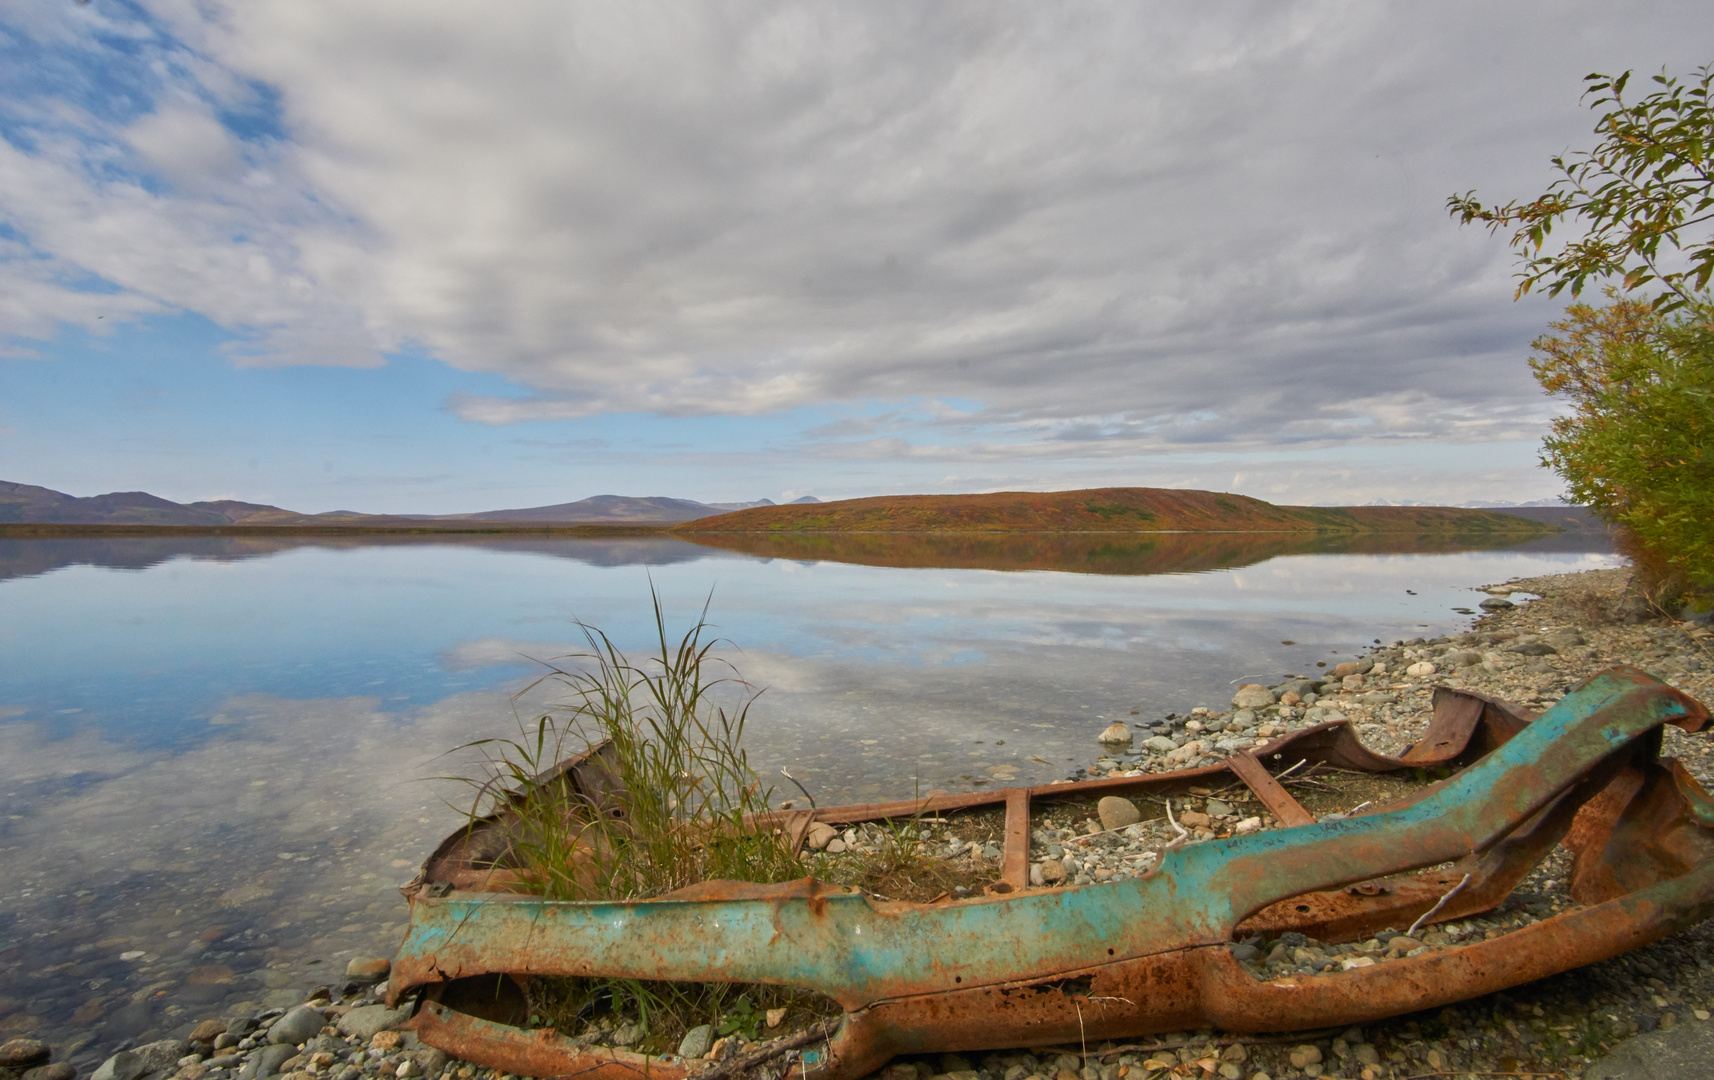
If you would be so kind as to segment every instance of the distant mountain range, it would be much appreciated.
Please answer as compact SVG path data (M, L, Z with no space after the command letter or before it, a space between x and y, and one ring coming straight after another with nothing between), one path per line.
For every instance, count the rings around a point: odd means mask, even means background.
M705 503L677 498L604 495L546 506L451 515L376 515L350 511L305 514L270 505L230 500L203 501L181 504L144 492L119 492L89 497L77 497L43 487L0 481L0 524L63 524L215 527L229 525L316 525L375 526L471 522L568 524L670 525L744 509L777 505L770 499L732 503ZM819 503L815 496L803 496L793 504Z

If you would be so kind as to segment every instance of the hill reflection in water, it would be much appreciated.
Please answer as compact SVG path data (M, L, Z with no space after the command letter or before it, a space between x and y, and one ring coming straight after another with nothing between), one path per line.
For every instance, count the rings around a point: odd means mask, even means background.
M592 566L666 565L725 555L691 543L660 535L609 539L555 539L551 537L475 538L450 534L331 537L324 535L300 537L274 535L250 536L216 535L62 537L46 538L0 538L0 581L43 574L69 566L90 566L114 569L145 570L176 559L233 562L267 557L305 548L348 550L363 548L450 545L485 548L499 552L528 553L575 559Z
M1048 571L1126 576L1193 573L1242 567L1285 555L1320 554L1435 554L1506 549L1570 551L1606 551L1608 547L1605 536L1562 535L1519 542L1519 538L1482 535L1386 533L1357 534L1255 533L1022 534L988 533L699 533L697 543L755 557L834 562L894 568L985 569L1007 571Z
M0 581L43 574L74 565L141 571L177 559L231 562L263 558L305 548L344 549L448 545L567 558L595 567L660 566L740 556L887 567L1059 572L1129 576L1193 573L1242 567L1287 554L1433 554L1501 550L1537 552L1610 552L1605 532L1569 532L1526 540L1482 534L1339 533L1073 533L698 533L692 540L664 532L654 535L607 538L534 536L380 535L346 537L255 535L0 538Z

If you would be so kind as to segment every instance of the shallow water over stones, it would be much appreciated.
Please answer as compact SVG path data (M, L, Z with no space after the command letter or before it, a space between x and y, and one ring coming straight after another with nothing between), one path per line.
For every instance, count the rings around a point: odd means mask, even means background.
M1470 586L1523 575L1611 564L1603 551L1285 556L1209 572L1127 575L877 566L758 558L668 541L272 547L264 551L192 550L11 551L18 575L0 578L0 867L0 1037L37 1034L86 1070L120 1042L178 1035L200 1018L296 1004L317 981L337 984L351 955L390 955L406 920L397 887L455 822L463 788L427 777L468 773L472 756L446 752L478 738L511 734L554 700L551 686L516 704L510 696L542 670L533 663L576 647L578 617L610 631L624 648L647 646L650 575L681 631L713 589L710 619L739 647L726 653L749 681L768 688L751 713L751 759L769 775L786 766L825 804L1060 778L1102 756L1096 736L1113 721L1143 724L1203 704L1223 709L1236 688L1356 656L1372 638L1410 638L1467 624L1452 608L1475 603Z

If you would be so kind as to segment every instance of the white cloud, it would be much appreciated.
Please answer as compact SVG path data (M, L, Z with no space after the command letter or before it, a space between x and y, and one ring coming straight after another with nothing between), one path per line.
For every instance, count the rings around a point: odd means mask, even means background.
M619 412L760 414L803 405L943 398L977 405L958 419L1003 454L1135 454L1168 445L1533 438L1546 412L1520 361L1549 304L1510 305L1510 257L1502 242L1447 220L1445 194L1474 186L1501 199L1542 189L1549 155L1588 140L1593 118L1576 100L1587 70L1689 68L1714 26L1710 8L1674 3L1639 12L1584 2L1544 22L1534 7L1256 4L1193 11L1172 5L505 4L267 0L201 5L157 0L153 27L94 12L33 19L29 33L74 45L87 65L128 62L94 37L91 19L123 26L156 61L147 110L115 120L46 91L12 108L36 137L0 144L0 209L33 253L0 260L0 331L41 339L58 323L190 309L230 329L241 364L377 364L385 351L415 342L454 367L506 376L520 395L454 397L447 407L485 425ZM278 97L278 129L239 138L221 110L253 108L259 85ZM981 455L952 445L918 451L902 438L837 453ZM96 299L72 282L81 273L119 288Z

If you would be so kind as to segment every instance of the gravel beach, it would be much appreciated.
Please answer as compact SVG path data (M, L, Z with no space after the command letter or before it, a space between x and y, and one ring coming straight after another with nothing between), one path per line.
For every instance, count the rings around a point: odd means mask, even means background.
M1659 1064L1714 1053L1714 926L1708 924L1587 968L1457 1005L1349 1029L1261 1038L1198 1030L1111 1044L899 1059L882 1071L883 1080L1147 1080L1168 1075L1245 1080L1327 1077L1373 1080L1444 1076L1647 1077ZM1422 735L1434 685L1463 687L1542 709L1587 676L1618 663L1636 664L1705 702L1714 702L1714 633L1706 623L1681 622L1624 599L1629 570L1604 570L1494 583L1468 633L1376 645L1369 652L1269 687L1239 686L1232 702L1208 703L1159 718L1133 716L1124 742L1108 742L1102 756L1074 777L1160 771L1204 764L1282 732L1344 716L1371 750L1395 756ZM406 1017L378 1002L386 960L362 957L336 967L345 977L279 991L297 1000L233 1016L200 1016L191 1004L170 1037L140 1044L102 1044L99 1029L78 1041L74 1060L97 1080L345 1080L384 1076L488 1080L497 1074L420 1045L412 1034L390 1030ZM1210 797L1176 806L1173 822L1107 805L1084 815L1052 810L1035 822L1031 882L1039 887L1122 879L1145 871L1180 826L1199 840L1275 827L1256 806ZM1545 861L1504 906L1483 916L1371 942L1331 945L1292 935L1248 945L1240 957L1257 975L1310 974L1409 954L1412 950L1497 934L1570 906L1563 849ZM0 1080L74 1080L68 1052L13 1030L0 1050ZM1678 758L1705 786L1714 787L1708 737L1667 729L1663 754ZM923 838L954 858L992 859L991 844L947 833ZM861 849L863 834L822 838L821 849ZM1331 796L1309 806L1319 817L1350 811ZM1638 1038L1672 1043L1660 1051Z

